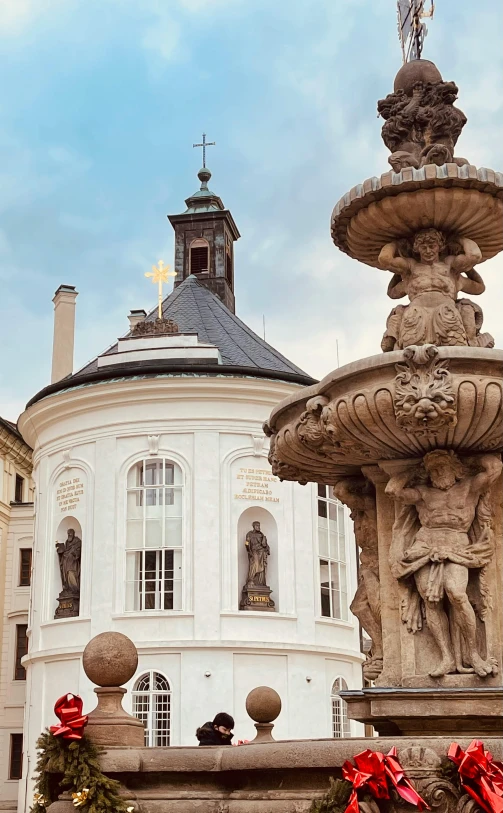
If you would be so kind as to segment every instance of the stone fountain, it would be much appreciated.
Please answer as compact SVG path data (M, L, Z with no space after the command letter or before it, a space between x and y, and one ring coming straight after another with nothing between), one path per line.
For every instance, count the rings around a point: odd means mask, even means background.
M470 297L484 292L484 281L475 267L503 250L503 175L455 156L455 145L467 117L456 107L457 85L444 81L435 65L423 59L405 64L396 75L393 92L377 104L392 170L357 185L335 205L330 228L335 245L354 259L391 273L387 296L396 301L408 297L408 304L396 304L388 318L379 354L345 366L279 404L263 429L270 438L270 460L274 474L285 480L331 484L335 495L350 508L360 552L360 580L351 608L373 642L363 669L368 689L345 692L351 718L373 725L381 735L445 734L488 735L500 732L503 695L501 681L503 636L502 461L502 352L495 349L492 335L482 331L483 311Z

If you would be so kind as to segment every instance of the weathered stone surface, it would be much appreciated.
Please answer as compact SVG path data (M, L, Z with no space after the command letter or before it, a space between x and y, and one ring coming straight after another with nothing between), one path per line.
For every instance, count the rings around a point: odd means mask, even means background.
M447 233L470 238L476 242L481 251L483 262L503 250L503 173L492 173L495 182L488 181L488 169L446 164L442 166L430 165L412 171L412 179L408 178L406 169L396 173L386 173L379 178L371 179L372 192L363 192L370 184L361 184L354 188L354 194L348 193L337 203L332 213L331 232L335 245L350 256L379 269L379 254L385 244L408 237L424 228L435 228Z
M379 461L420 457L436 448L451 448L460 455L502 450L503 446L503 424L501 417L503 398L503 351L483 348L440 347L434 361L449 373L449 398L456 409L435 432L421 434L413 431L397 416L396 365L408 365L407 351L395 351L361 360L335 370L316 385L304 389L282 402L273 412L265 429L271 438L270 460L274 473L282 479L304 482L334 483L344 475L358 475L361 466ZM444 417L448 414L442 405Z
M253 689L248 695L246 701L246 710L250 717L257 723L272 723L280 714L282 705L280 696L274 689L264 686Z
M108 775L122 782L124 799L143 813L307 813L313 798L322 796L328 787L330 776L340 777L342 764L370 746L369 739L356 738L343 740L286 741L230 748L172 748L109 749L100 757L103 771ZM442 762L452 741L452 737L412 737L383 737L374 743L375 747L386 753L395 744L398 748L398 756L405 770L430 806L441 813L461 813L459 792L442 775ZM502 738L487 736L484 741L497 760L503 757ZM408 806L400 806L396 801L379 807L382 813L405 813ZM50 813L69 813L68 802L60 802L50 807ZM464 749L470 742L470 737L460 736L455 738ZM130 768L133 753L141 765L137 771Z
M138 663L138 656L136 648L131 640L120 632L106 632L95 636L87 645L83 654L83 667L89 679L98 686L105 687L120 686L127 682L135 673Z

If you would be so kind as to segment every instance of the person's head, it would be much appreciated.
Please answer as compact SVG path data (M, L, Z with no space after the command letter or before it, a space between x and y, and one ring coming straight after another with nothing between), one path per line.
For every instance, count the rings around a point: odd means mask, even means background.
M219 712L215 717L212 724L214 729L222 735L226 737L232 737L232 730L234 726L234 720L231 715L224 712Z
M73 529L69 529L67 533L68 539L72 541L75 536L75 530Z
M453 486L463 475L463 467L461 462L454 452L450 452L445 450L435 450L424 456L423 463L425 468L430 478L432 485L436 488L446 490Z
M421 261L430 264L438 261L440 253L445 248L445 239L441 233L437 229L431 228L419 231L415 236L413 244L413 252L419 255Z
M258 531L260 531L260 522L256 521L252 523L252 526L253 530Z

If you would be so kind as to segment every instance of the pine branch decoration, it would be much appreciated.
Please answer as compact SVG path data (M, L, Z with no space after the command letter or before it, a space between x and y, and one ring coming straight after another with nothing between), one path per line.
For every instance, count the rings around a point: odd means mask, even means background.
M310 808L309 813L343 813L346 808L352 789L351 783L343 779L334 779L330 776L330 786L328 791L320 800L313 800Z
M132 813L134 806L128 806L120 796L120 783L104 775L101 770L99 759L100 750L85 736L80 741L69 741L55 736L46 729L37 742L38 756L36 768L36 793L30 813L45 813L50 804L55 801L62 790L67 790L74 795L74 806L85 813ZM57 784L54 774L62 775L61 781ZM81 797L76 796L80 791Z

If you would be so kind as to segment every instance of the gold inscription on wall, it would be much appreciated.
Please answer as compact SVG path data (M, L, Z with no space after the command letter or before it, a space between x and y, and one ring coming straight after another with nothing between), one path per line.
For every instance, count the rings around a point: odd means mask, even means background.
M80 478L71 478L73 479L63 480L59 482L56 494L56 499L58 507L61 512L66 512L72 510L80 501L84 493L84 487Z
M240 468L236 478L239 482L238 487L240 491L234 494L234 499L270 502L279 502L279 497L273 495L271 485L279 481L268 469Z

